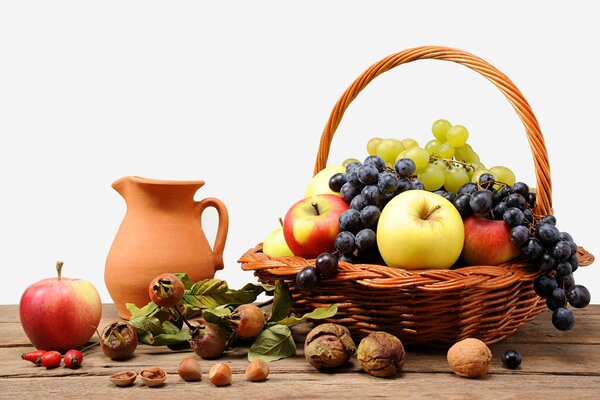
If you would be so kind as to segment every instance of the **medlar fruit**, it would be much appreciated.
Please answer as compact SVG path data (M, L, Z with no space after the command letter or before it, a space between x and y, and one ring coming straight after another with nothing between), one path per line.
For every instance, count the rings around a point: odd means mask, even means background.
M403 346L401 342L396 336L381 331L379 332L374 332L362 339L358 347L357 354L359 364L362 369L371 375L379 377L389 377L394 376L399 373L404 364L405 358L405 354Z
M331 323L325 323L314 328L309 332L306 338L304 347L305 357L309 364L318 369L337 368L343 366L356 351L356 347L347 328L343 326Z
M149 283L149 295L151 300L156 304L162 307L171 307L179 303L183 296L185 288L184 284L178 277L171 273L166 273L157 276Z
M138 337L134 328L126 322L113 322L105 327L103 330L99 340L102 351L108 357L113 360L120 360L130 357L136 349L138 341Z
M249 338L257 336L263 329L265 324L265 316L262 310L257 306L250 304L242 304L235 309L234 312L227 317L228 322L233 325L235 331L240 337Z
M210 323L204 323L203 327L200 327L194 330L190 344L191 347L196 354L204 359L212 359L220 357L226 349L228 338L224 330L218 326Z

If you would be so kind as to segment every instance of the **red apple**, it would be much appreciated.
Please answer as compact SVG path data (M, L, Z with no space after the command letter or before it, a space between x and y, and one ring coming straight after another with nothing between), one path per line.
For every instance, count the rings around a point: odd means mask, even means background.
M348 204L339 196L328 194L320 194L305 198L295 203L289 210L284 219L283 229L285 240L294 255L306 258L314 258L323 252L334 252L334 240L339 231L339 216L348 209Z
M58 277L45 279L31 285L26 289L21 298L19 308L22 327L32 344L38 349L53 350L64 352L71 349L78 349L87 343L95 332L100 321L102 310L101 299L94 285L87 281L78 279L61 278L62 262L57 262Z
M510 240L510 229L506 223L502 220L489 220L475 214L464 219L465 238L461 258L466 265L497 265L510 260L520 255L520 248Z

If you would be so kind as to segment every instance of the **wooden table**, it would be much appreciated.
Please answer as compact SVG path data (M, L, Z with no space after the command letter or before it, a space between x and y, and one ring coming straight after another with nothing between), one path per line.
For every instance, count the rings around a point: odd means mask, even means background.
M173 352L166 348L140 345L132 359L122 362L112 361L104 356L98 347L92 348L86 355L82 369L72 370L63 367L47 370L20 359L20 354L32 350L19 322L17 305L0 306L0 398L47 398L54 397L72 399L101 398L190 398L219 398L252 400L276 398L295 399L321 398L352 399L374 398L435 399L600 399L600 305L592 305L585 309L576 311L577 322L574 330L564 333L553 328L550 322L550 314L545 312L512 337L491 347L494 358L492 368L486 377L481 379L464 379L453 374L448 368L445 351L414 349L408 351L403 373L394 379L375 378L359 371L355 357L348 367L333 373L321 373L313 369L303 358L302 343L310 325L294 327L294 332L298 345L297 356L272 363L268 382L254 383L245 380L244 372L247 365L246 348L238 348L228 353L221 361L228 363L234 372L232 386L217 388L207 379L207 371L216 361L201 360L204 375L201 382L187 383L181 380L176 372L179 361L191 352ZM160 388L149 388L142 386L139 377L133 387L117 388L109 382L108 376L118 371L129 370L139 371L150 365L160 365L169 375L166 384ZM521 353L523 360L520 369L514 371L503 368L499 356L507 349L515 349ZM101 327L117 319L116 311L112 305L105 305Z

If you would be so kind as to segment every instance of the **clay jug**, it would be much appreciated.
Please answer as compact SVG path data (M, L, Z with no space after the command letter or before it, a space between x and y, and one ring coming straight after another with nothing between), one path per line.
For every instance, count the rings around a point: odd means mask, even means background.
M196 191L204 185L204 181L177 181L155 180L129 176L115 181L111 186L126 200L127 210L108 254L105 269L105 283L121 317L127 319L131 316L125 303L134 303L140 308L149 302L148 284L156 275L168 272L185 272L195 281L214 277L215 271L223 268L223 252L228 229L228 214L225 205L217 198L207 198L197 202L193 200ZM203 211L208 207L215 207L218 213L219 222L214 245L212 250L200 224Z

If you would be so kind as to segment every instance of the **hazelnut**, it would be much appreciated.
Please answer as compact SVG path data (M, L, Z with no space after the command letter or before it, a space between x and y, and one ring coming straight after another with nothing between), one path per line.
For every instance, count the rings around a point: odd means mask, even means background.
M223 386L231 384L231 372L230 368L227 364L223 363L219 363L212 366L209 372L209 378L212 383L216 386Z
M122 372L114 374L109 377L110 381L117 386L121 386L122 387L132 385L135 380L137 376L137 373L132 371L124 371L126 372Z
M485 375L491 366L492 354L490 350L486 344L480 340L473 338L467 338L456 343L448 350L447 357L448 363L452 370L458 375L462 377L475 378Z
M356 351L356 347L347 328L343 326L331 323L326 323L317 326L310 331L307 336L305 341L304 350L306 359L310 365L317 369L338 368L345 364Z
M269 375L270 369L268 363L260 359L256 359L249 364L246 371L246 376L247 380L254 382L265 381Z
M199 361L193 357L185 357L180 363L178 369L178 373L181 378L185 381L189 382L190 381L197 381L201 380L201 367Z
M357 355L359 364L362 369L371 375L379 377L391 377L397 375L403 367L405 359L405 352L402 342L395 336L381 331L370 333L367 337L362 339L358 347Z
M150 387L154 387L163 385L166 380L167 376L166 372L160 368L156 366L152 366L140 372L141 377L144 385Z

